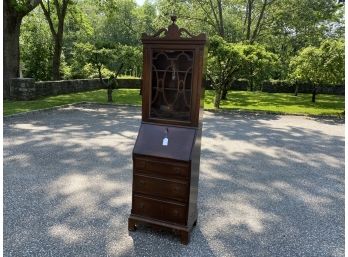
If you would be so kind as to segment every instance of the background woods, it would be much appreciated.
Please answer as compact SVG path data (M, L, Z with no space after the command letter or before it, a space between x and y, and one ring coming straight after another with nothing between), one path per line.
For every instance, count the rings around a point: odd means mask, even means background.
M188 1L182 0L145 0L141 6L134 0L4 0L4 98L8 97L9 89L9 79L21 75L39 80L48 80L90 78L98 78L99 74L94 53L108 52L110 57L100 67L101 74L105 77L115 76L116 67L124 63L119 76L128 76L141 77L142 55L140 40L141 32L152 33L160 28L168 25L170 14L175 13L178 17L178 25L186 28L194 33L206 32L211 42L209 49L208 76L216 93L215 107L219 107L219 101L226 98L227 90L233 87L233 81L243 79L248 80L249 90L261 90L263 80L269 79L287 81L294 84L309 83L313 85L314 101L316 88L322 86L342 84L344 79L344 6L336 0L195 0ZM319 78L310 74L320 74Z

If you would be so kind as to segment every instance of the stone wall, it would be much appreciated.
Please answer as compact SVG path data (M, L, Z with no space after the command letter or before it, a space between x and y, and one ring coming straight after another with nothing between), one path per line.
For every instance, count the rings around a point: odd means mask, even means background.
M11 80L10 95L11 100L34 100L42 97L73 93L80 92L96 90L104 88L98 79L83 79L73 80L51 81L45 81L35 82L35 80L30 78L16 78ZM127 88L140 89L141 79L124 79L120 78L122 79L117 79L119 88Z
M14 100L30 100L35 99L36 95L36 93L35 80L31 78L17 78L11 80L10 91L10 98Z

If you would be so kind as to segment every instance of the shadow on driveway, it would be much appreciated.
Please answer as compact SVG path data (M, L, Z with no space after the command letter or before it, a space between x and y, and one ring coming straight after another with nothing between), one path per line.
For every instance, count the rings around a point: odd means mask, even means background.
M8 118L4 122L4 256L239 256L344 256L344 124L328 122L297 116L287 116L205 112L204 122L199 189L199 209L198 226L194 228L189 246L181 245L178 237L166 232L155 232L145 226L134 232L127 232L127 220L131 206L132 161L131 154L140 124L140 109L133 107L119 107L91 105L78 106Z

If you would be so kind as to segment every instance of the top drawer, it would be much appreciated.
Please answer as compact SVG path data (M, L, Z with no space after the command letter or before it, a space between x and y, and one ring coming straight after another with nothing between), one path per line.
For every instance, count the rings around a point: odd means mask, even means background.
M174 162L165 161L161 161L150 159L144 158L134 157L134 173L140 173L163 177L184 178L188 178L189 174L189 165L187 164L182 163L173 161Z

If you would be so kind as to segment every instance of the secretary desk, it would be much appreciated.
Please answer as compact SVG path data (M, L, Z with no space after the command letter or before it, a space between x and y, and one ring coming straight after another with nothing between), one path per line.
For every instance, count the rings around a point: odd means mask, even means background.
M183 244L188 244L190 232L197 221L197 203L202 127L205 67L206 67L207 40L205 34L194 36L185 29L177 27L176 16L171 16L172 24L167 28L160 29L155 35L142 34L143 52L142 112L142 121L132 154L133 164L132 207L128 222L128 229L133 232L140 223L149 224L156 228L163 228L171 230L179 235Z

